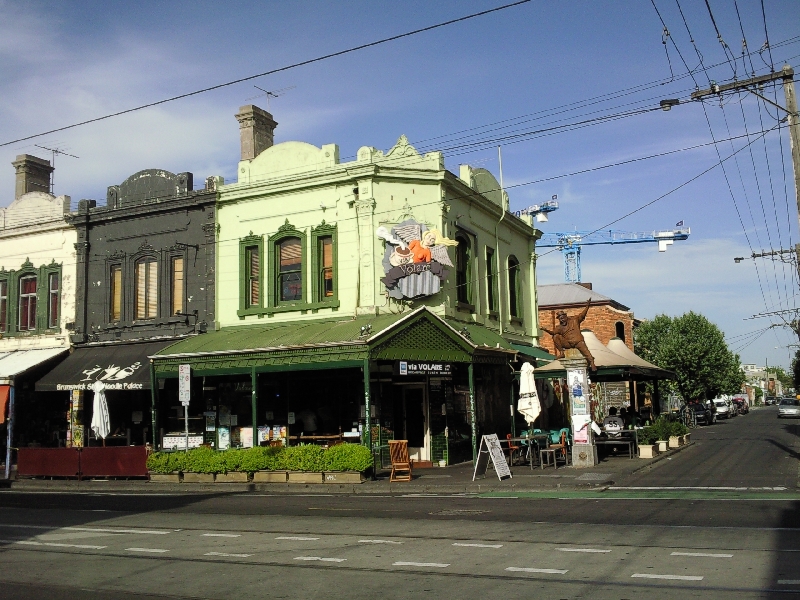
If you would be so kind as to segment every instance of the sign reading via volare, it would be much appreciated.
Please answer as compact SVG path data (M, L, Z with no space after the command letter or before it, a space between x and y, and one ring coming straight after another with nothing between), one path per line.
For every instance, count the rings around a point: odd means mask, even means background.
M395 374L402 376L423 376L427 375L440 376L448 376L452 374L452 367L450 363L430 362L406 361L397 361L395 364Z

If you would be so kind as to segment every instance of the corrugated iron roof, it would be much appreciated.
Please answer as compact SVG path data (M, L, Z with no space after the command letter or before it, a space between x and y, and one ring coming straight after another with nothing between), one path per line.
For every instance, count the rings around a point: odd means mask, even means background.
M537 285L538 305L540 309L549 306L554 306L574 304L584 304L590 299L594 302L606 302L614 304L624 310L630 310L629 307L623 305L609 297L575 283L562 283L558 284Z

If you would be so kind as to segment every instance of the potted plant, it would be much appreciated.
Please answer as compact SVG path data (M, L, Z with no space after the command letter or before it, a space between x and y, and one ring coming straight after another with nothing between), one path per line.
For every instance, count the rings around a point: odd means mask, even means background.
M664 416L660 416L655 421L651 427L651 430L656 440L654 440L659 452L666 452L668 449L668 441L671 434L671 424Z
M652 427L645 427L637 432L639 456L641 458L654 458L658 453L658 447L654 444L655 440L655 433L652 429Z
M684 445L684 435L688 432L688 428L680 422L675 421L670 424L669 448L677 448Z
M368 448L359 444L349 444L345 443L333 446L327 449L324 454L324 483L362 483L364 479L363 474L373 467L373 458Z

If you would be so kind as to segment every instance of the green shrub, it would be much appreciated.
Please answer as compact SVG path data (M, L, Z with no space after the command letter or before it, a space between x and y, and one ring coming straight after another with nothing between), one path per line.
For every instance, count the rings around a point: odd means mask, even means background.
M225 466L224 467L223 456L227 453L223 452L218 452L206 446L201 447L189 450L186 454L185 463L185 471L189 472L204 473L219 473L224 472Z
M657 442L657 437L653 427L645 427L642 429L637 431L637 439L639 445L652 445L656 440Z
M231 449L219 453L220 457L220 462L224 473L241 471L241 466L244 450L240 449Z
M373 463L372 455L367 447L358 444L344 443L330 447L326 450L324 456L324 470L329 471L357 471L362 472L372 467Z
M277 457L275 470L303 471L312 472L324 470L324 451L320 446L312 445L299 445L301 446L286 447Z
M247 449L241 451L241 457L240 470L247 472L254 472L262 470L277 470L276 466L279 454L284 450L280 447L256 447Z
M671 436L679 436L684 435L689 432L689 429L682 423L678 421L671 422Z
M153 452L148 456L146 464L149 472L156 473L161 473L166 474L185 470L185 465L186 453L182 452Z

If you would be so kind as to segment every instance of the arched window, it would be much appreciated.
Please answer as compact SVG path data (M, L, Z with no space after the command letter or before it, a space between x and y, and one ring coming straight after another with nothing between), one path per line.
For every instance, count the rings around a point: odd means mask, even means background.
M508 281L509 309L510 317L517 318L521 318L520 276L519 261L513 256L509 256L508 261Z
M455 239L459 242L456 248L456 297L458 302L469 305L472 304L472 294L471 269L472 265L471 256L471 247L468 237L462 234L458 234Z
M625 330L624 323L618 320L615 324L615 335L619 338L624 342L626 341L625 336Z
M279 302L303 300L302 261L302 246L300 238L290 237L278 243L278 279L277 286Z
M157 262L154 257L146 257L135 262L135 274L134 314L136 320L153 319L158 316L158 271Z

